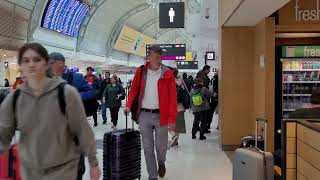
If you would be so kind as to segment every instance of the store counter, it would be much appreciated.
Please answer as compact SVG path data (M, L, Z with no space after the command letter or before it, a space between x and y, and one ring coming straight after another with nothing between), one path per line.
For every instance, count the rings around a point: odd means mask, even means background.
M302 179L315 180L320 180L320 120L301 120L285 119L282 123L282 159L282 178L288 180L298 180Z

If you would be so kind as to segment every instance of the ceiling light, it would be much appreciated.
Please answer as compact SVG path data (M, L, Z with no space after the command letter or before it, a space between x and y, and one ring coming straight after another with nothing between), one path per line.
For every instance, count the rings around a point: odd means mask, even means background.
M3 56L6 57L8 55L4 54Z

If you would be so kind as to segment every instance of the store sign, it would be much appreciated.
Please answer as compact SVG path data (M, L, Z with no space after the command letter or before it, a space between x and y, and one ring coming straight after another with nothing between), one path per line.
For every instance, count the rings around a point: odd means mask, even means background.
M153 44L157 41L156 40L137 31L127 26L124 26L115 44L114 49L124 52L144 57L146 53L146 45L149 44Z
M177 69L198 69L198 61L177 61Z
M283 46L282 49L282 56L285 57L320 57L320 46Z
M160 28L184 28L185 18L185 6L184 2L175 2L173 3L160 3L159 8L159 18L160 18L159 22Z
M162 60L185 60L187 59L186 54L186 44L156 44L159 46L165 51L163 55L162 56ZM146 57L150 56L148 50L151 45L147 45L146 47L147 51Z
M299 4L300 0L296 0L295 11L296 17L296 21L320 21L320 11L319 4L320 0L316 0L316 5L315 9L301 9Z

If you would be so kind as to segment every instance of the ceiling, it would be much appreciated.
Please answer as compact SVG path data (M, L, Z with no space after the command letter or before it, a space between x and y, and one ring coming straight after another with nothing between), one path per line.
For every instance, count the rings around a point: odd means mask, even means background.
M260 20L271 15L281 7L288 3L291 0L242 0L239 6L229 18L225 24L225 26L254 26L259 23Z

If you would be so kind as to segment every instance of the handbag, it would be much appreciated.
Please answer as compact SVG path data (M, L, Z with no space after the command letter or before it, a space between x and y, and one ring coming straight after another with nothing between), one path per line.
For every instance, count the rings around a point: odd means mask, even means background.
M143 71L144 65L140 66L140 76L138 88L138 92L133 102L130 111L131 109L131 115L132 120L138 124L138 115L139 101L140 93L140 89L142 78Z

